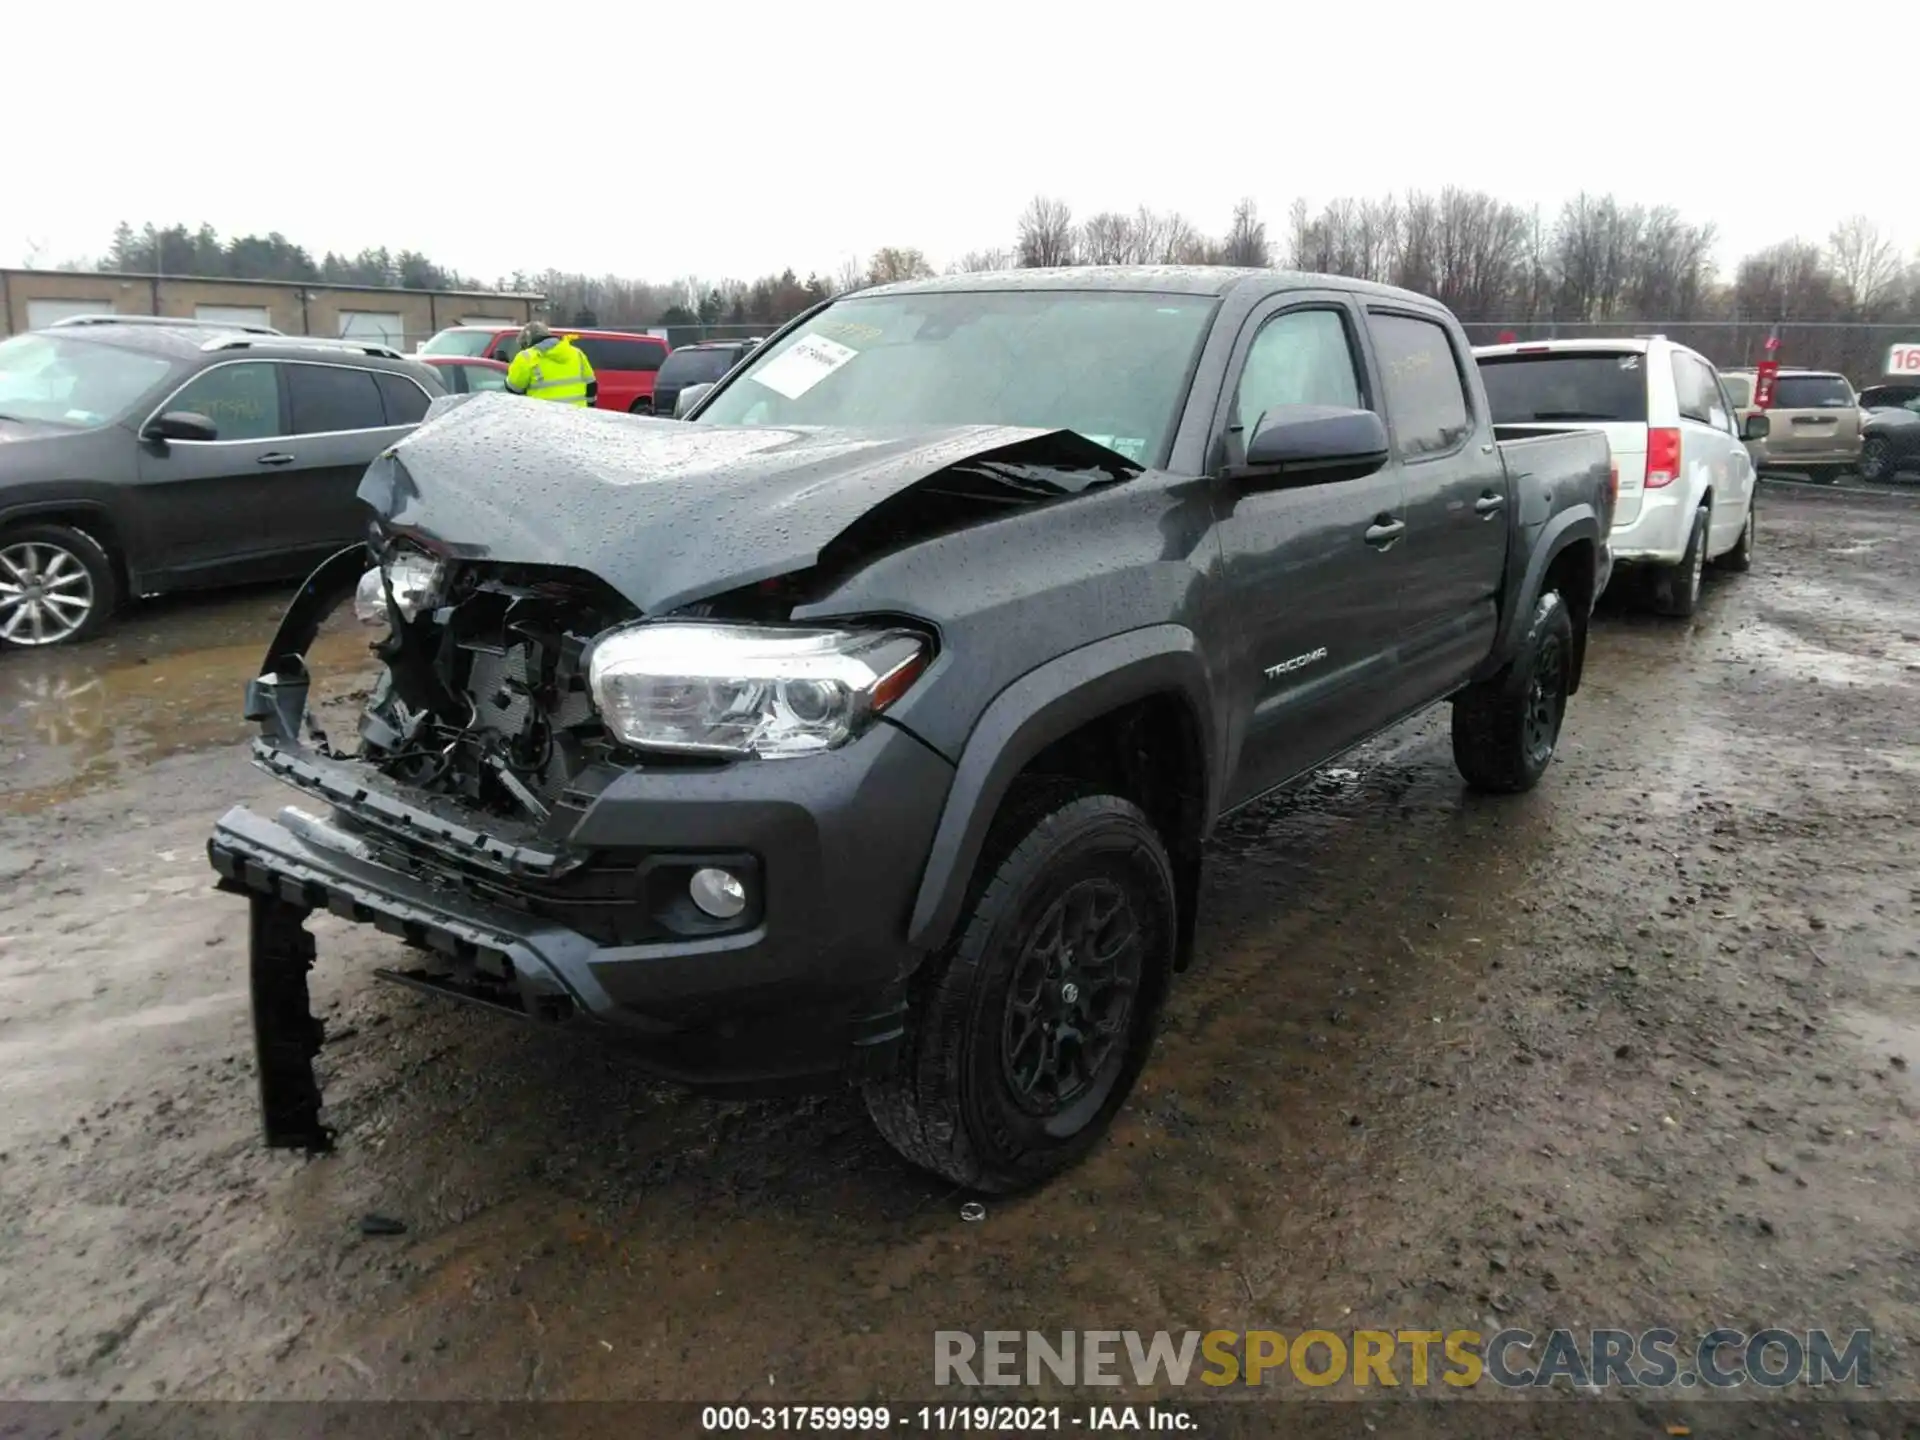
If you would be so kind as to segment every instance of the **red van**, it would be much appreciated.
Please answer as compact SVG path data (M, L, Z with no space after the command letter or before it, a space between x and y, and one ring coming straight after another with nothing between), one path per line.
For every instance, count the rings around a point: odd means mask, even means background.
M643 332L555 326L554 334L567 336L583 351L598 380L597 408L644 413L650 412L656 374L670 351L665 340ZM443 329L422 345L417 355L424 359L436 356L468 356L509 362L519 347L519 327L505 328L483 325L458 325Z

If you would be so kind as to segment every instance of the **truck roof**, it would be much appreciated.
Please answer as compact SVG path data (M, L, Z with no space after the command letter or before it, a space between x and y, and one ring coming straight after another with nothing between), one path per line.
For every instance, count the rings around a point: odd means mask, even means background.
M1439 302L1404 289L1346 277L1266 268L1205 266L1074 266L973 272L888 284L854 292L856 297L965 291L1044 290L1106 290L1219 297L1248 284L1277 289L1306 288L1338 289L1433 307Z

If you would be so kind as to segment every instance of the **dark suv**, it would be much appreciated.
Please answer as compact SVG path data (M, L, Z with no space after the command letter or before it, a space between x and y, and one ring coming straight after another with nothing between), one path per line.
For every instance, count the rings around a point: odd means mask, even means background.
M144 323L98 323L30 332L0 341L0 645L46 646L97 633L122 598L303 574L315 556L360 538L367 517L354 493L369 462L414 426L445 387L429 368L382 345Z
M694 386L709 386L721 379L760 343L759 338L722 341L699 342L677 348L667 358L656 377L652 400L653 413L664 416L674 416L681 391Z

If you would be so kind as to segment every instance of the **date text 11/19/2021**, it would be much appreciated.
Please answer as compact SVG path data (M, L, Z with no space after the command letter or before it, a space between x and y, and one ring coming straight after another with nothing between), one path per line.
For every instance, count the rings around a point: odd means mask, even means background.
M707 1432L824 1431L879 1433L896 1430L936 1433L1058 1432L1063 1430L1188 1432L1196 1428L1194 1417L1184 1410L1151 1405L1120 1404L1076 1407L1019 1405L932 1405L897 1409L883 1405L837 1406L708 1406L701 1410L701 1430Z

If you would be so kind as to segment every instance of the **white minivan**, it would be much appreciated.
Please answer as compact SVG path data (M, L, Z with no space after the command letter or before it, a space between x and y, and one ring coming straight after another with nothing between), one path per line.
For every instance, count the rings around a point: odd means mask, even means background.
M1686 347L1657 336L1631 339L1554 340L1477 347L1475 353L1496 425L1503 436L1592 428L1606 433L1612 452L1619 496L1610 539L1617 576L1636 570L1651 581L1656 608L1669 615L1690 616L1699 600L1704 567L1710 561L1739 572L1749 568L1755 541L1755 470L1744 441L1764 439L1770 425L1765 415L1752 414L1743 422L1710 361Z

